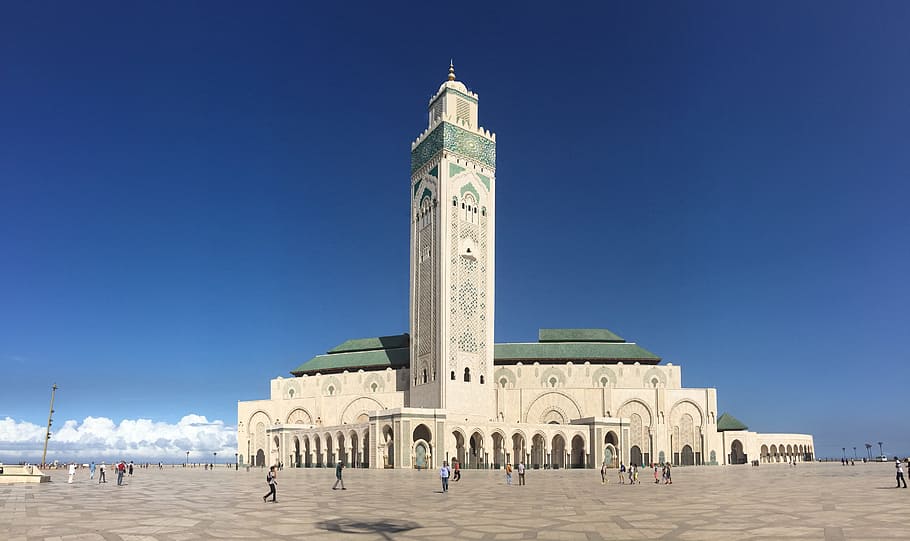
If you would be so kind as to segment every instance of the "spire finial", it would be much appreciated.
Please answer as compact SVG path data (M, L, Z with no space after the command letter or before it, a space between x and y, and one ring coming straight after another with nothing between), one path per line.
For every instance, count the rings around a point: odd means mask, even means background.
M450 64L448 78L449 81L454 81L455 79L455 75L454 68L453 59L450 59Z

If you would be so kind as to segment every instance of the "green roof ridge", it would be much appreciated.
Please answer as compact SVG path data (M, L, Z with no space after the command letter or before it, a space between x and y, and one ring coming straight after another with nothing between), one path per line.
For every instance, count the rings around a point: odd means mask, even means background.
M406 334L396 335L354 339L348 340L337 346L329 350L328 354L362 351L379 350L401 348L405 348L409 347L409 335L405 333Z
M538 338L540 342L626 342L623 338L619 336L607 329L580 329L576 328L562 329L548 329L540 328Z
M728 413L724 413L717 419L717 431L725 431L748 430L748 427L743 423Z

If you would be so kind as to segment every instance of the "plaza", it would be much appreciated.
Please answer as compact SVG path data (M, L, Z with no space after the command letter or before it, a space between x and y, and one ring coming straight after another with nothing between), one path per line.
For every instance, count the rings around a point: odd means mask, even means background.
M335 473L329 468L283 470L279 475L278 503L263 504L265 471L259 468L234 470L221 466L213 470L174 467L139 469L124 487L89 480L87 470L80 470L73 485L67 484L65 470L51 471L52 483L0 486L0 539L12 541L182 541L198 539L485 539L563 539L567 540L642 539L700 540L727 539L779 540L784 539L845 540L910 539L906 510L910 490L895 489L893 463L876 463L844 467L837 463L805 463L792 467L782 464L706 468L684 467L674 469L672 485L655 485L648 471L641 472L641 485L619 485L615 470L604 486L597 470L564 470L528 471L527 486L506 486L501 472L489 470L465 471L461 482L450 483L450 493L442 495L437 471L356 469L345 471L346 491L331 491Z

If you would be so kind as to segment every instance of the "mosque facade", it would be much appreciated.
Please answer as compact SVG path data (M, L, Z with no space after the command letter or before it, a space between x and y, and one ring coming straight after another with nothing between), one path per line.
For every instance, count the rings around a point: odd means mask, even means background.
M272 379L269 399L238 402L238 454L240 463L262 466L281 463L290 467L326 467L341 461L351 467L390 468L432 468L457 458L463 468L499 468L522 461L530 468L585 468L666 462L678 465L714 465L803 461L814 458L814 443L811 434L757 434L729 414L718 414L717 389L682 387L681 368L605 329L539 329L537 343L494 343L496 135L478 125L478 96L456 79L451 65L448 77L428 103L428 128L411 144L410 281L410 330L400 335L349 340L301 364L286 377Z

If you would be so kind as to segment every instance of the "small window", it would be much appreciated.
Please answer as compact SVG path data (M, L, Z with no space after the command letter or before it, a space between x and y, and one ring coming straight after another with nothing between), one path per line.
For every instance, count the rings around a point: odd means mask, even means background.
M453 198L453 207L457 207L457 199L455 198Z
M658 385L658 379L656 378L652 378L651 383L654 388L656 388Z
M479 379L479 383L482 384L484 384L484 376L482 375L480 375Z
M289 389L288 393L290 398L293 398L295 393L295 391L292 387L292 389Z
M465 368L464 373L464 382L469 382L471 381L470 370L469 368Z
M465 209L465 203L462 203L461 208L464 209Z
M551 377L549 380L550 386L555 388L558 382L558 381L555 377Z
M456 371L451 371L451 380L455 380L456 379L455 372Z
M335 390L334 386L329 386L328 389L328 393L330 396L333 395L333 394Z
M425 369L423 369L422 376L423 382L424 384L427 383L428 379L427 374L427 370Z
M501 387L504 388L506 387L507 383L507 379L503 377L504 378L501 378L499 382Z
M604 387L606 387L608 383L608 378L606 377L602 377L600 380L601 385Z
M378 386L376 382L373 382L371 385L371 389L374 394L377 390Z

